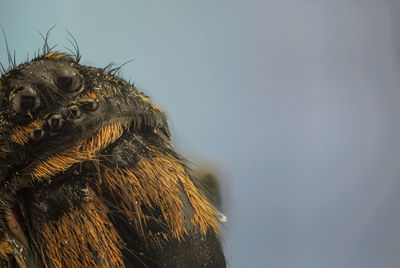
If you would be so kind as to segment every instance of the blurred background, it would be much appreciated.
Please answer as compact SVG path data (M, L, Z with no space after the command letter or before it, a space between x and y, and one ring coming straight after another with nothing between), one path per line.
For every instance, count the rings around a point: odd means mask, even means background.
M23 61L43 44L38 30L44 33L54 25L49 44L57 44L57 50L66 51L68 30L76 37L83 55L82 63L102 67L113 61L118 65L130 60L135 60L122 68L121 76L132 81L166 112L169 117L177 150L201 166L211 169L220 177L223 190L223 211L229 218L223 230L226 252L230 267L316 267L400 267L400 0L284 0L122 1L8 1L0 2L0 24L4 27L11 50L16 50L17 63ZM4 39L0 38L0 59L6 63L6 52Z

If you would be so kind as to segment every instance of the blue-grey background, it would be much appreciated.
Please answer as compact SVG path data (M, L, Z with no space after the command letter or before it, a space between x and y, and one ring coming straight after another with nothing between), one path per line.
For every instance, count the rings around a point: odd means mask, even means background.
M225 212L229 219L224 230L227 257L231 267L372 267L400 267L400 0L275 0L131 1L10 1L0 2L0 23L5 28L10 47L16 50L18 62L24 60L28 51L30 55L43 44L37 30L44 32L56 24L50 42L63 51L66 44L66 30L71 31L79 43L83 56L82 63L102 67L111 62L121 64L130 59L135 61L122 68L123 77L131 80L168 113L178 150L196 162L214 170L222 178ZM0 59L6 59L4 42L0 42Z

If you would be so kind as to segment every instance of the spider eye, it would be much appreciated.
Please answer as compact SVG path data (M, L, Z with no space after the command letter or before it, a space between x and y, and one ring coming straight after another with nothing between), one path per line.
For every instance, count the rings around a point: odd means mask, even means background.
M77 105L70 105L67 109L67 117L73 119L78 119L82 117L82 113L80 109Z
M79 91L81 88L81 81L80 77L78 73L74 68L68 66L64 66L58 70L55 75L54 80L55 83L57 87L63 91L70 93Z
M45 135L45 132L43 128L41 127L36 127L36 129L35 127L31 133L30 131L30 137L34 140L38 141L42 139Z
M99 101L96 99L87 99L80 102L81 107L86 111L90 111L92 112L97 110L99 106Z
M61 130L64 124L64 120L61 114L58 113L53 115L48 119L48 124L51 130L56 131L57 131Z
M40 103L40 99L35 90L34 90L29 86L25 86L27 87L22 87L18 88L12 100L12 109L17 113L26 113L27 111L31 111L39 107Z

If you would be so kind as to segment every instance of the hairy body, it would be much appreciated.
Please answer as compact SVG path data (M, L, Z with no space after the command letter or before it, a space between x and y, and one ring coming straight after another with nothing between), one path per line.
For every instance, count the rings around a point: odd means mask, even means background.
M42 56L12 69L0 78L0 259L5 267L226 267L220 240L217 210L210 200L215 198L209 195L196 174L187 167L186 161L175 152L170 141L170 134L164 113L131 84L116 76L109 70L80 65L79 58L62 53L47 51Z

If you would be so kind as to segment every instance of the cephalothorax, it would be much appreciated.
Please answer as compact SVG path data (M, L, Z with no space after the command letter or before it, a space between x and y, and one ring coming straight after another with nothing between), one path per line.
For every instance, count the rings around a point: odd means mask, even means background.
M163 112L131 84L116 76L108 69L101 69L80 65L78 59L64 53L50 51L5 73L0 79L0 259L5 267L219 267L226 267L219 237L219 226L216 208L211 202L198 179L172 147L166 118Z

